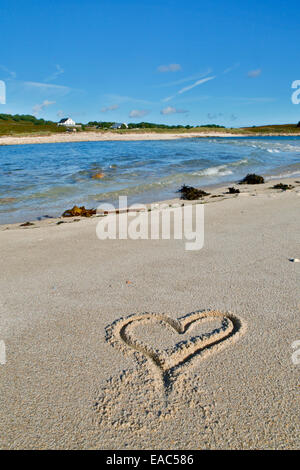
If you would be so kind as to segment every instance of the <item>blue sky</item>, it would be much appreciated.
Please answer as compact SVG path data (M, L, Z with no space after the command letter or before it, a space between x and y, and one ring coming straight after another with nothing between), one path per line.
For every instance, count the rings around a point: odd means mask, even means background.
M37 0L1 0L0 7L1 52L0 57L0 79L6 83L6 104L0 104L0 112L7 113L32 114L47 119L57 120L68 115L78 122L86 122L90 120L132 122L148 121L170 124L195 124L215 123L231 126L296 122L300 121L300 106L291 103L292 81L300 79L299 44L300 11L298 2L233 0L194 1L160 0L55 0L44 2Z

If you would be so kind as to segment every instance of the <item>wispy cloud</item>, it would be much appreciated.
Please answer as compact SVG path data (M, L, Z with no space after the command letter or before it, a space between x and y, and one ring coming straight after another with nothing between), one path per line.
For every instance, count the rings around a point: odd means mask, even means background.
M273 97L230 97L231 100L236 100L242 102L246 104L257 103L266 103L275 102L277 99Z
M249 105L253 104L254 105L258 103L273 103L277 101L277 98L273 97L248 97L234 96L230 96L226 95L228 96L219 96L218 98L219 102L220 100L225 101L230 103L230 105L238 103L239 107L242 103L242 105Z
M102 108L101 111L102 112L104 113L115 110L119 108L119 105L115 104L113 105L107 106Z
M211 73L212 73L212 69L208 68L205 72L203 72L174 81L160 84L155 86L155 88L168 87L175 86L188 82L194 81L204 77Z
M185 93L185 92L190 90L197 86L215 78L217 77L213 76L211 77L209 77L198 80L194 83L193 84L183 88L182 89L178 91L178 95L179 94Z
M0 70L1 70L7 74L10 78L15 79L16 77L16 72L9 70L6 66L2 65L0 65Z
M179 109L171 106L168 106L164 108L160 111L160 114L165 115L181 113L183 114L188 113L188 111L183 109Z
M28 87L44 90L53 90L70 91L70 87L59 85L44 83L39 82L35 82L27 81L28 82L24 82L24 85Z
M33 108L33 114L36 116L44 109L53 104L55 104L55 101L44 100L41 104L36 104Z
M54 80L60 75L64 73L64 71L60 65L58 64L56 64L56 71L51 74L50 76L45 79L45 82L49 82Z
M247 76L250 78L255 78L261 75L262 71L261 69L255 69L257 70L252 70L248 72Z
M237 63L225 69L222 73L225 74L229 73L234 70L238 68L240 65L240 63Z
M211 120L217 119L223 116L223 113L219 113L221 112L217 113L208 113L207 116L208 119Z
M166 102L167 102L171 100L178 95L180 95L202 84L216 78L215 76L210 76L212 77L208 77L198 80L192 84L181 89L175 94L166 98L165 98L161 101Z
M170 64L166 65L161 65L157 68L158 72L162 73L171 72L176 72L181 70L182 69L180 64Z
M56 113L57 117L61 118L65 115L64 111L60 110Z
M120 95L112 93L113 94L109 93L110 94L104 94L103 97L105 101L117 103L121 104L130 102L142 105L146 105L153 104L153 102L148 100L140 99L128 96Z
M134 109L129 113L129 117L133 117L131 118L138 117L142 117L148 114L149 114L150 111L146 110L142 110Z

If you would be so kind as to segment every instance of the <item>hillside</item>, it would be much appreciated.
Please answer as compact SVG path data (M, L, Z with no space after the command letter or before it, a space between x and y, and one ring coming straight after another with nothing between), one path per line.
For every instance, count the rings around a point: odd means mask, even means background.
M223 133L238 134L293 134L300 134L300 128L295 124L270 125L234 128L226 128L222 126L214 124L210 124L195 126L185 125L176 125L172 126L164 124L159 124L143 122L139 123L128 123L128 129L117 129L113 130L109 128L112 123L91 121L76 130L79 132L84 131L90 131L102 133L109 132L125 134L130 133L141 134L146 133L171 133L175 131L178 133L188 133L193 132L206 133L212 131L219 131ZM57 126L56 122L39 119L31 115L22 115L0 114L0 136L8 136L45 135L64 133L68 131L64 126Z
M276 133L280 134L289 133L293 133L300 134L300 127L297 127L297 124L281 124L279 125L272 125L256 126L240 128L240 130L244 131L248 133L258 133L263 134Z
M34 134L45 135L55 133L62 133L67 131L63 126L57 126L57 124L51 121L46 121L43 119L37 119L36 117L29 115L20 115L0 114L0 136L8 135L23 135Z

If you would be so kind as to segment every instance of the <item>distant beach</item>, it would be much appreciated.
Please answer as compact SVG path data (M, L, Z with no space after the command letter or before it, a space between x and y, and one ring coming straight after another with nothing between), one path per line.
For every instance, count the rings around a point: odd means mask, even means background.
M169 132L159 133L153 132L133 133L93 132L91 131L87 132L82 132L45 135L41 136L37 135L25 136L4 136L0 137L0 145L17 145L34 144L49 143L72 142L84 142L107 141L124 141L157 140L169 140L200 137L231 137L242 136L245 134L239 134L220 132L205 132L175 133Z
M152 132L141 132L137 133L133 132L124 133L102 132L86 132L82 131L77 133L70 133L43 135L13 136L0 136L0 145L19 145L34 144L51 143L74 142L85 142L108 141L135 141L187 139L192 138L223 137L221 138L240 137L273 136L300 136L300 133L256 133L233 133L220 131L179 133L173 132L164 132L160 133Z

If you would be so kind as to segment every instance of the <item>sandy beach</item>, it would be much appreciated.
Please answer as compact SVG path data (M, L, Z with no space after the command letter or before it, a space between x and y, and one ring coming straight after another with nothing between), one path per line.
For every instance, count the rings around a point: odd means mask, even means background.
M157 133L153 132L137 133L131 133L99 132L83 132L76 133L56 134L37 136L39 135L23 136L4 136L0 137L0 145L14 145L37 144L50 143L73 142L115 141L169 140L186 138L207 137L245 137L249 136L254 138L261 135L268 136L295 136L300 135L295 133L291 134L275 134L263 134L255 133L247 134L243 133L217 132L202 132L176 133Z
M294 189L287 191L270 189L275 180L260 185L240 187L241 194L227 195L224 188L212 188L212 196L205 198L205 245L200 251L185 251L184 240L99 240L96 235L97 217L86 219L52 219L35 222L33 226L8 225L0 227L2 276L0 282L0 338L6 346L6 364L0 364L0 448L7 449L292 449L299 447L297 424L299 420L299 366L292 362L292 343L300 339L299 322L299 294L300 264L289 259L299 258L299 211L300 183L291 178Z
M40 136L4 136L0 137L0 145L20 145L29 144L50 143L73 142L113 141L129 141L152 140L172 140L182 138L209 137L234 137L237 135L233 134L219 132L199 133L157 133L153 132L137 133L128 133L100 132L91 132L93 131L85 132L76 133L56 134Z

